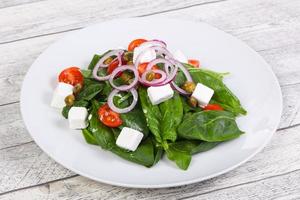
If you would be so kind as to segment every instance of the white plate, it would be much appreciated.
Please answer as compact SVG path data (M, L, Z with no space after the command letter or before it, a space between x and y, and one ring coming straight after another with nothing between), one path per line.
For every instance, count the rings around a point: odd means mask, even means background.
M206 24L152 17L146 18L117 19L92 26L70 34L52 45L40 55L30 68L24 80L21 95L21 110L26 127L37 144L52 158L67 168L81 175L98 181L114 185L130 187L151 188L177 186L201 181L230 171L248 160L265 146L278 126L282 108L282 97L278 82L270 67L259 55L242 42L219 30ZM86 144L80 132L68 129L68 121L61 116L60 111L50 108L50 102L57 78L58 73L63 69L71 65L86 67L95 53L100 53L110 49L122 46L126 47L133 38L163 39L168 45L171 50L180 49L190 58L198 58L204 67L221 72L232 72L225 82L240 99L243 105L248 110L248 115L238 119L239 127L247 133L235 140L222 144L210 151L193 156L189 169L185 171L180 170L165 158L155 166L149 169L124 160L107 151L102 150L98 147Z

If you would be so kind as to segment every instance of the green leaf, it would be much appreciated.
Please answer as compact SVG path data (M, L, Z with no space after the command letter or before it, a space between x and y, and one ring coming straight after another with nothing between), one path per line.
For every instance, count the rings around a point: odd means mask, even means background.
M64 118L68 119L68 115L69 111L71 108L70 106L65 106L62 110L62 114Z
M84 78L93 78L92 74L92 70L87 69L89 70L82 69L80 70Z
M121 114L121 118L123 122L123 126L131 128L139 131L143 133L145 138L147 137L149 133L149 129L147 125L147 122L142 110L139 106L136 106L133 110L127 113L125 113Z
M154 164L155 158L154 146L150 138L148 138L142 142L136 150L137 151L131 152L133 151L128 151L117 146L116 143L115 135L114 130L102 124L98 118L97 112L99 107L102 105L98 102L93 100L92 105L92 116L90 120L89 121L89 125L87 129L91 132L98 144L98 145L102 147L103 149L108 150L125 159L129 161L137 163L145 166L148 167L152 166Z
M181 138L188 139L193 139L206 141L211 142L216 142L230 140L238 137L243 133L238 127L235 121L235 117L232 113L225 111L205 111L201 112L198 112L188 116L182 123L178 128L178 134Z
M171 147L177 150L177 151L181 151L186 152L192 155L193 154L195 154L207 151L217 146L220 142L211 142L192 140L181 140L183 141L179 141L172 143L169 144L169 147Z
M169 147L166 151L167 156L169 160L174 161L179 168L184 170L188 170L187 169L191 161L192 155L191 157L190 153L183 151L181 151L171 146L169 146Z
M92 83L94 84L84 85L84 86L81 92L76 96L76 100L82 100L91 101L95 96L101 92L104 86L103 84L99 83Z
M85 140L88 144L97 145L98 145L97 141L93 135L89 130L85 129L83 129L82 131L83 137L84 135Z
M183 107L180 96L178 93L174 93L174 97L170 99L159 104L159 107L161 112L162 118L160 128L161 126L161 135L163 140L169 140L174 142L176 140L177 136L177 135L176 131L179 124L181 123L183 115Z
M95 54L92 59L88 67L89 70L93 70L98 61L100 60L101 56L96 54Z
M157 142L162 143L163 141L161 137L160 130L160 125L162 118L162 116L159 108L158 105L153 105L148 97L146 88L140 87L138 90L139 95L139 99L141 103L142 109L146 118L147 124L150 130L153 134Z
M223 108L229 111L230 111L236 115L242 114L244 115L247 113L245 109L241 106L241 104L239 100L230 90L222 81L222 80L221 76L215 74L210 71L204 70L195 70L190 72L191 75L195 83L201 83L209 87L214 90L214 94L212 98L214 100L218 102L219 102L219 104L224 106Z
M216 79L223 80L223 78L227 75L229 75L229 72L222 73L213 71L211 70L206 69L202 68L196 68L193 66L192 65L183 63L183 64L189 71L190 72L199 72L203 73L208 74L211 76L215 77Z

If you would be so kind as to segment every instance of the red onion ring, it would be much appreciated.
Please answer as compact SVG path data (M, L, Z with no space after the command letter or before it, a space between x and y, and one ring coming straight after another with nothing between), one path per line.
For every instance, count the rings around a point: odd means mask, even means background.
M136 89L133 88L128 91L131 92L133 97L133 101L132 101L131 105L125 108L119 108L115 106L113 100L116 94L117 95L120 91L121 90L114 89L110 94L108 97L108 105L114 112L121 113L126 113L130 111L134 108L137 103L138 99L138 94L136 90Z
M193 80L189 72L188 71L179 61L174 60L171 62L174 62L179 68L183 73L185 76L187 80L188 81L193 82ZM173 80L171 83L171 86L175 89L180 93L183 95L189 95L191 94L187 92L181 88L177 85L176 84Z
M155 50L158 55L160 55L164 54L169 57L172 58L172 54L166 49L164 47L158 46L151 46L153 47L149 47L147 48L138 55L134 64L135 68L138 69L140 62L141 58L147 51L151 50Z
M151 70L147 70L143 73L141 79L140 77L140 81L143 85L150 86L158 86L166 80L167 76L165 72L161 70L155 69L154 70L150 69ZM150 73L148 72L153 72L161 75L162 76L158 79L154 79L153 81L149 81L146 79L147 73Z
M151 41L158 42L162 45L160 46L162 46L166 48L167 46L166 42L163 41L158 39L154 39Z
M107 75L102 77L98 76L98 72L99 68L104 68L108 67L109 64L105 65L104 62L106 59L112 56L117 56L117 58L115 58L119 61L119 65L123 64L122 63L122 61L121 56L124 51L125 50L112 50L101 57L95 66L93 70L93 76L96 80L103 81L108 80L110 76L111 75Z
M121 91L124 91L129 90L135 86L138 82L138 79L139 75L137 69L134 68L133 65L125 65L118 67L114 70L109 78L109 81L112 87ZM116 86L113 81L115 76L121 72L126 71L124 70L129 70L133 72L135 77L134 78L133 82L131 84L127 85Z
M177 73L178 68L175 64L174 66L171 61L163 58L157 58L159 59L155 59L150 62L147 66L146 70L151 70L153 66L159 63L163 63L164 65L165 73L167 74L167 78L159 85L164 85L172 81L175 77ZM171 72L169 72L169 67L173 68L172 69Z

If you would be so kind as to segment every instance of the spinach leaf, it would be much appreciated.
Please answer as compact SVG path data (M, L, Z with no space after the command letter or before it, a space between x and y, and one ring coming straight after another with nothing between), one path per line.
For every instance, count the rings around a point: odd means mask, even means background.
M81 92L77 95L76 96L76 100L84 100L88 101L92 100L95 96L101 92L104 86L103 84L97 82L97 83L88 84L84 85L84 86Z
M194 82L198 83L198 82L203 84L209 87L214 90L214 94L212 99L215 100L225 107L223 108L229 111L230 111L236 115L242 114L244 115L247 113L245 109L241 106L241 104L239 100L230 90L222 81L222 79L213 74L203 70L197 70L195 71L191 71L191 75L194 81Z
M95 66L102 56L95 54L92 59L88 67L88 69L93 70Z
M92 70L86 69L88 70L82 69L80 70L84 78L93 78L92 74Z
M170 160L174 161L178 167L184 170L186 170L188 167L190 163L192 158L192 154L194 154L207 151L215 147L220 142L210 142L191 140L185 140L176 142L172 143L169 143L169 148L166 150L167 156Z
M183 107L180 96L178 93L174 93L174 97L170 99L159 104L159 107L161 112L162 118L160 128L161 126L161 135L163 140L169 140L174 142L176 140L177 136L177 135L176 131L179 124L181 123L183 115Z
M192 156L191 155L189 152L183 151L182 151L171 146L170 145L168 149L166 149L166 153L169 160L174 161L179 168L185 170L187 169L191 161Z
M153 134L157 142L162 143L163 141L161 137L160 130L160 125L162 117L160 110L158 106L159 105L153 105L148 97L146 88L140 87L138 90L139 95L139 99L141 103L142 109L144 113L146 118L147 124L150 130Z
M202 73L208 74L216 78L216 79L223 80L223 78L227 75L229 75L229 72L222 73L213 71L208 69L200 68L196 68L193 66L192 65L183 63L183 64L189 71L191 73L200 71Z
M84 135L85 141L89 144L98 145L97 141L91 132L87 129L83 129L82 131L83 137Z
M120 115L123 122L122 126L128 127L139 131L143 133L144 135L144 139L148 136L149 132L149 128L148 128L146 119L144 114L143 113L142 109L138 106L137 105L134 109L127 113L124 113Z
M109 128L104 125L99 121L97 113L98 109L101 105L99 102L93 100L92 105L92 117L89 122L89 127L87 128L93 135L99 146L100 146L104 149L109 150L119 156L129 161L131 161L145 166L148 167L152 166L154 163L155 157L154 146L150 138L148 138L142 142L139 146L136 151L133 152L125 150L121 148L116 145L116 141L113 130Z
M145 139L147 140L142 141L138 148L134 151L133 152L129 151L123 149L118 147L119 146L114 146L114 147L111 151L117 155L129 161L146 166L147 167L151 167L154 163L154 150L152 142L150 138Z
M195 154L207 151L217 146L220 142L211 142L192 140L181 140L183 141L179 141L172 143L169 144L169 147L171 147L179 151L187 152L187 153L191 154Z
M239 137L243 133L238 127L235 121L235 117L232 113L225 111L204 111L202 112L198 112L188 116L180 125L178 128L178 134L181 138L188 139L193 139L206 141L211 142L215 142L224 141L232 139Z

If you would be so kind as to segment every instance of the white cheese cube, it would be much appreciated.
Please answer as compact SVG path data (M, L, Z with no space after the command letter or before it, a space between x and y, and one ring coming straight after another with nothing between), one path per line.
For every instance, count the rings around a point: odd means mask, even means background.
M140 143L143 137L143 133L140 132L134 129L126 127L124 127L121 131L116 141L117 146L128 150L135 151Z
M182 51L178 50L177 50L173 53L173 57L177 60L182 63L188 63L188 59L187 58L183 53Z
M153 105L156 105L165 101L173 97L174 93L173 89L171 88L170 84L166 84L166 85L154 87L154 86L149 87L147 90L148 95L150 100Z
M77 107L73 106L69 111L68 115L69 127L72 129L82 129L87 127L87 124L86 119L88 115L88 112L86 108L84 107Z
M212 97L214 93L214 90L200 83L197 83L196 87L193 93L192 92L192 97L194 97L198 102L201 108L207 105Z
M73 94L73 87L72 85L61 82L59 82L55 90L54 91L53 98L52 96L51 106L55 108L62 108L66 105L64 99L65 101L65 97L71 94Z
M151 49L150 49L146 51L142 56L140 60L141 63L145 62L149 62L155 59L156 59L156 54L155 50ZM152 46L153 45L142 45L140 46L135 48L133 54L133 63L135 63L137 58L140 53L141 53L146 49Z

